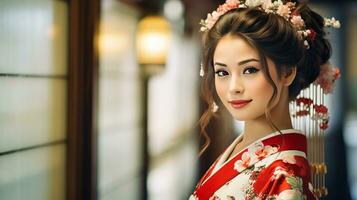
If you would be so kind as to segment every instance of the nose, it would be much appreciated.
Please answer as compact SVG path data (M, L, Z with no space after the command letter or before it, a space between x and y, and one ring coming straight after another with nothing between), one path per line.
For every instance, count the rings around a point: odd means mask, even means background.
M238 93L242 93L244 90L243 84L241 78L238 76L232 76L232 77L229 84L229 93L233 94L233 95Z

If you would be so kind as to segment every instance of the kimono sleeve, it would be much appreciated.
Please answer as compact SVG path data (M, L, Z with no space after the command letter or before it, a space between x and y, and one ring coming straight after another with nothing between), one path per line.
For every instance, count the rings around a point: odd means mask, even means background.
M312 186L310 182L310 170L308 161L304 158L299 156L294 156L287 160L279 160L275 161L263 170L261 172L257 177L253 185L253 189L255 194L263 199L276 200L311 200L317 199L312 192Z

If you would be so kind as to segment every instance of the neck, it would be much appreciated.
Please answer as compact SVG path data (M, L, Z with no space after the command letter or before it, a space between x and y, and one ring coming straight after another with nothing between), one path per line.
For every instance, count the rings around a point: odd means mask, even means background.
M244 135L243 140L248 143L250 143L259 139L273 132L278 131L272 126L271 126L265 115L253 120L245 121L244 130ZM293 127L291 121L291 119L289 109L289 104L286 96L283 101L279 102L270 112L271 116L270 118L272 123L280 130L288 129L292 129Z

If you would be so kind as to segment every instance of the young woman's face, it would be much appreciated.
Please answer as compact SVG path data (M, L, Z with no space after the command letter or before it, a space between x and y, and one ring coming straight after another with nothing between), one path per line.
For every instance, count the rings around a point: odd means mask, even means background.
M246 121L256 119L265 116L265 110L273 93L273 88L264 75L257 51L241 38L237 36L226 35L222 38L215 49L213 61L215 74L215 85L218 96L224 105L236 120ZM279 80L274 63L269 59L267 59L268 66L271 76L277 87L277 96L270 107L274 107L277 103L280 97L282 85Z

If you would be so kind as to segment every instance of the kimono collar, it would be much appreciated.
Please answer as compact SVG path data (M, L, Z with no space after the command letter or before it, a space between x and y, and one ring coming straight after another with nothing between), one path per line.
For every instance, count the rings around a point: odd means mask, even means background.
M195 194L200 197L199 199L207 199L218 189L227 182L235 177L261 160L267 157L282 151L293 150L301 151L305 156L307 151L307 140L305 135L301 131L293 129L288 129L286 130L281 130L282 134L279 132L274 132L256 141L249 145L227 161L222 163L226 158L240 138L240 136L236 138L232 144L223 152L202 178L196 187Z

